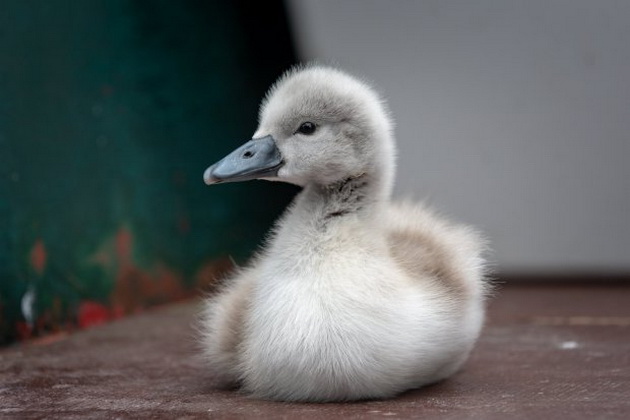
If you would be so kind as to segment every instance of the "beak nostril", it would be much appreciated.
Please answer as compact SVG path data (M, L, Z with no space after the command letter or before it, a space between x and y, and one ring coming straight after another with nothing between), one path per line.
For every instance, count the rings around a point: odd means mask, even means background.
M249 158L253 157L255 153L251 151L247 150L249 151L247 151L243 154L243 158Z

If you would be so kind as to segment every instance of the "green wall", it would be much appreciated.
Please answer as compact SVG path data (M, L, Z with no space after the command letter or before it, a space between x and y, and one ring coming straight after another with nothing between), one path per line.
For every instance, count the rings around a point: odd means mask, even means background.
M289 199L294 189L258 182L207 187L201 182L204 168L250 137L255 127L258 102L269 84L293 59L281 5L275 4L268 24L279 27L265 34L256 33L254 10L246 10L243 2L94 0L52 1L3 0L0 4L0 343L89 325L137 311L152 304L185 297L207 286L215 275L230 265L229 256L244 262ZM273 54L264 54L265 44L274 47Z

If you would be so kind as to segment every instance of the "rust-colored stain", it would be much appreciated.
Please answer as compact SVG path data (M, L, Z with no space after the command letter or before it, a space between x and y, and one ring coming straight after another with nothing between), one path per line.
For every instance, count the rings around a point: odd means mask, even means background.
M106 279L111 281L109 296L89 297L69 305L58 296L53 296L49 304L38 313L33 321L17 321L14 325L16 337L20 340L28 340L32 343L46 344L62 339L73 330L87 328L106 323L124 316L143 311L146 307L193 297L202 292L212 290L234 267L233 261L227 257L205 260L192 276L192 282L186 281L184 274L163 261L154 261L147 264L146 259L142 259L142 249L137 242L133 229L126 224L122 224L114 232L107 236L85 260L88 265L94 265L103 270ZM28 255L28 264L37 276L43 276L47 268L49 256L48 249L42 238L37 238L30 248ZM180 213L176 219L180 235L190 232L190 221L186 215ZM70 282L71 278L65 280Z
M42 275L45 269L47 260L47 252L46 248L42 239L38 239L34 244L30 252L30 262L31 266L37 274Z
M116 269L114 289L111 296L112 305L117 311L125 314L134 312L141 309L149 303L162 303L169 300L177 300L190 295L184 288L182 275L162 263L158 263L151 270L145 270L135 264L133 257L134 238L132 232L125 227L121 227L115 235Z

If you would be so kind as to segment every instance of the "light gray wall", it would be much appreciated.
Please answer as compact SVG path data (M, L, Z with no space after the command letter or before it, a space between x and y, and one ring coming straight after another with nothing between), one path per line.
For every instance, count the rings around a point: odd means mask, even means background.
M397 194L425 198L437 208L458 219L478 225L491 238L500 270L512 272L588 271L630 271L630 39L630 1L587 0L467 1L434 0L430 1L289 0L293 28L303 60L332 61L373 81L388 99L397 123L399 150Z

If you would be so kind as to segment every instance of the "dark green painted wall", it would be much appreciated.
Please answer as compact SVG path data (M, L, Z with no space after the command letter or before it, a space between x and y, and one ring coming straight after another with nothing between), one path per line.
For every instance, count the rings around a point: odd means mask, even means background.
M293 190L260 182L206 188L201 179L205 167L251 136L255 127L258 102L269 84L293 59L282 8L278 2L269 7L267 22L276 28L264 34L256 33L255 23L264 9L248 9L244 2L214 1L53 0L49 1L2 0L0 10L0 343L43 333L85 326L132 312L149 305L183 297L206 285L215 273L226 267L228 255L244 261L289 199Z

